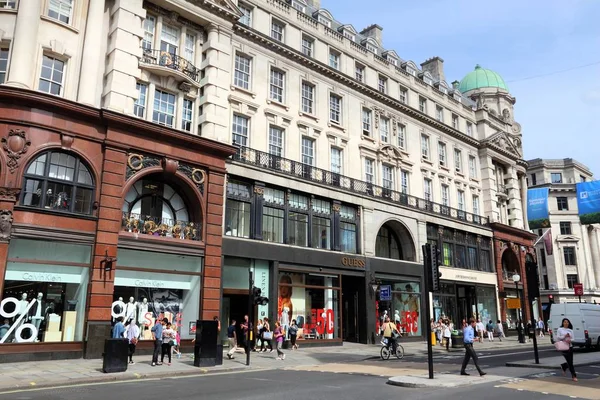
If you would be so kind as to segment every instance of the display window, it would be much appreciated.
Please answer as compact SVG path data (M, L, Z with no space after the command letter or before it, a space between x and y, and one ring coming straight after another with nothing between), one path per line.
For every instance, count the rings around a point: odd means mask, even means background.
M477 289L477 309L479 318L485 323L492 321L492 323L496 323L498 319L497 313L496 291L495 287L486 287L479 286Z
M391 300L381 300L379 294L376 306L377 325L375 330L379 331L379 327L384 323L386 317L396 324L400 332L409 336L418 336L422 335L421 312L421 302L420 283L412 281L403 281L389 282L383 281L380 286L387 285L391 286Z
M331 339L339 339L341 335L340 329L341 325L340 306L340 279L338 275L333 275L279 271L279 278L277 318L287 333L291 321L295 319L299 329L297 339L302 340Z
M16 238L11 241L0 308L0 344L48 342L71 342L82 341L91 255L91 246L57 243Z
M200 301L202 257L197 257L148 252L124 249L119 249L118 256L118 264L115 274L115 284L112 308L113 325L118 317L123 317L126 328L134 321L140 328L140 340L152 340L152 335L150 330L157 320L166 318L175 325L182 339L191 339L195 337L195 325L200 313L199 307Z

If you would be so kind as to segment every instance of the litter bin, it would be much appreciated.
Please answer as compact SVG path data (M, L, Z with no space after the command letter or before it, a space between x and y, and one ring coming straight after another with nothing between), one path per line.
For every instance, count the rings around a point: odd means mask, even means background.
M435 332L431 332L431 340L432 346L436 346L437 344L436 338L436 334Z
M103 357L103 367L102 369L104 373L113 373L126 371L128 366L128 339L106 339L105 341Z
M460 348L464 346L464 342L463 337L462 335L455 334L451 334L452 346L450 347L455 348Z

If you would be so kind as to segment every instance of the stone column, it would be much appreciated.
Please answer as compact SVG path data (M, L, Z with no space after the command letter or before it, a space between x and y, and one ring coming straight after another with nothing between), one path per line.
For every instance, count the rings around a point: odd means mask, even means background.
M96 107L100 106L100 94L98 89L102 87L101 82L104 69L104 55L101 53L102 43L105 38L103 29L104 11L104 1L91 1L89 4L86 25L81 69L80 74L82 78L79 82L78 95L78 102Z
M19 195L20 189L0 187L0 221L3 221L0 225L0 297L3 293L3 288L7 262L10 241L12 228L13 216L13 209Z
M527 184L525 176L524 175L520 177L521 195L521 204L523 220L523 229L527 231L529 231L528 219L527 208Z
M228 98L231 82L231 67L232 47L231 40L232 32L220 25L210 24L206 29L206 40L203 46L202 51L206 56L201 65L204 75L202 82L203 95L199 98L203 113L198 120L201 125L201 133L203 137L225 142L229 141L229 133L228 128L231 117Z
M594 270L595 285L597 289L600 288L600 232L600 227L596 225L592 225L592 230L590 233L590 240L591 256L592 260L591 265L593 272Z
M38 34L40 22L40 14L42 9L41 0L29 0L25 1L20 1L18 11L14 33L8 78L5 84L27 89L36 89L35 69L37 64L38 54Z

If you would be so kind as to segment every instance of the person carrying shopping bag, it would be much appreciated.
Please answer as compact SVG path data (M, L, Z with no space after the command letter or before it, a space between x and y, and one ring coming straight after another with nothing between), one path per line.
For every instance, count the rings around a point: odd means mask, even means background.
M566 369L568 368L572 376L572 380L576 382L578 381L574 367L572 340L574 335L573 332L573 326L568 318L564 318L560 328L558 328L555 344L555 348L562 353L566 361L565 363L561 364L562 373L566 376Z
M274 335L276 342L277 356L278 354L277 360L285 360L285 354L282 350L284 338L285 338L285 334L284 330L279 321L276 321Z

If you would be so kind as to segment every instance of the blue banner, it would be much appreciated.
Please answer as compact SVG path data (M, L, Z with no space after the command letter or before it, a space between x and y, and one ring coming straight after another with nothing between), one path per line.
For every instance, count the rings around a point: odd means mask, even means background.
M550 228L549 215L548 202L549 188L535 188L533 189L528 189L527 198L527 214L530 229Z
M589 182L581 182L576 184L578 210L581 223L584 224L600 223L600 181L593 181Z

